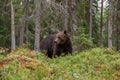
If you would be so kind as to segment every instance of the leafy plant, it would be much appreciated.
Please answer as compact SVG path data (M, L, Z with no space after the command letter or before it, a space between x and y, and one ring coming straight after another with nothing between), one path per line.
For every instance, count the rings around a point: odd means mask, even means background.
M51 59L47 58L44 54L38 53L33 57L32 58L28 55L25 54L33 53L34 52L25 48L19 48L16 50L11 52L14 52L10 54L6 57L0 58L0 80L119 80L120 72L120 54L114 51L115 54L113 54L106 52L107 49L101 48L95 48L78 53L78 52L72 54L74 55L61 56L57 58Z
M93 43L92 42L89 38L87 34L85 34L85 28L82 28L82 27L78 29L78 35L74 36L73 37L73 42L74 46L73 46L75 51L81 51L87 49L89 49L93 47Z

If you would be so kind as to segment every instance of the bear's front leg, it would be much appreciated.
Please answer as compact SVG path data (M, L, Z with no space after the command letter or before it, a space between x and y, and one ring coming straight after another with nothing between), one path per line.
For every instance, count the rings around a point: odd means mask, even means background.
M56 52L56 43L54 43L53 50L52 58L55 58Z

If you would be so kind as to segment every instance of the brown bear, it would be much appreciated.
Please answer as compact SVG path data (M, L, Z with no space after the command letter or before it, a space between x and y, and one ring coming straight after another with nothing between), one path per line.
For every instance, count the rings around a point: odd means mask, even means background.
M65 53L65 55L69 53L73 54L72 53L72 44L69 36L68 35L67 31L65 30L60 32L59 32L56 34L49 35L49 36L44 39L40 42L40 48L41 52L46 51L46 55L51 58L56 57L54 56L59 56L62 54L60 53Z

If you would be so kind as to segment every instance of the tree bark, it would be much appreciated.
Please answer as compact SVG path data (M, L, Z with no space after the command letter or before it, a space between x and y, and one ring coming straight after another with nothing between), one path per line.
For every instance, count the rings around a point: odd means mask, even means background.
M117 10L117 12L115 13L117 13L115 21L116 21L116 38L115 36L116 40L116 47L117 51L120 51L120 18L119 14L120 8L119 3L120 5L120 0L117 0L117 6L116 4Z
M23 17L21 18L20 19L20 40L19 45L20 47L23 43L24 41L24 37L25 25L24 27L25 22Z
M64 21L64 25L63 29L66 30L68 30L68 0L64 0L63 3L65 10Z
M24 14L20 19L20 37L19 46L21 46L22 45L24 41L24 37L25 25ZM23 10L24 13L24 1L22 0Z
M35 38L34 49L35 51L39 51L40 46L39 48L40 44L40 5L41 1L39 0L35 0L35 7L36 5L35 9L36 7L35 20Z
M24 3L24 14L25 18L24 16L25 20L25 31L26 35L25 38L25 42L27 45L29 40L28 37L28 33L27 35L28 31L28 20L29 8L29 0L25 0Z
M14 18L14 13L13 0L11 0L11 50L15 49L15 43L16 45L15 38L15 31Z
M100 26L100 47L102 47L102 36L103 24L103 0L101 0L101 13Z
M84 17L85 22L86 20L86 0L84 0L84 9L83 7L84 11L83 9L84 13L83 11Z
M111 0L109 1L110 5L109 10L108 23L108 48L112 48L112 23L113 17L112 19L113 15L112 6L112 1Z
M89 36L91 40L92 38L92 10L93 0L90 0L90 17L89 30Z
M23 10L24 14L20 20L20 28L21 26L20 31L20 40L19 45L21 46L24 42L25 41L27 44L28 40L28 37L23 35L28 32L28 20L26 19L28 19L29 5L29 0L24 0L22 1L23 5ZM26 41L24 40L26 39ZM24 39L24 38L25 38L25 39Z
M76 6L76 0L71 0L71 4L72 14L72 31L73 35L75 35L77 28L77 19L75 13L76 8L75 10Z
M116 40L116 47L118 52L120 50L120 30L119 30L119 26L117 22L117 26L116 27L117 27L116 29L118 30L116 30L116 39L118 39ZM118 21L117 21L118 22Z

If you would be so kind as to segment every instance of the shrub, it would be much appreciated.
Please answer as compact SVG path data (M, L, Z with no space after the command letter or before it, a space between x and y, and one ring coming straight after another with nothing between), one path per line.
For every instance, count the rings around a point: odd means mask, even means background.
M44 78L47 79L51 74L51 70L48 66L48 65L43 62L41 61L43 60L38 60L36 59L36 55L32 56L31 55L35 54L34 51L29 50L29 49L20 48L20 49L15 50L13 51L3 59L3 57L1 61L0 59L0 80L40 80Z
M79 28L78 31L78 35L74 36L73 37L73 45L74 43L73 48L75 51L81 51L87 49L89 49L93 47L93 44L90 38L89 40L89 36L86 34L85 33L85 29L83 28Z

